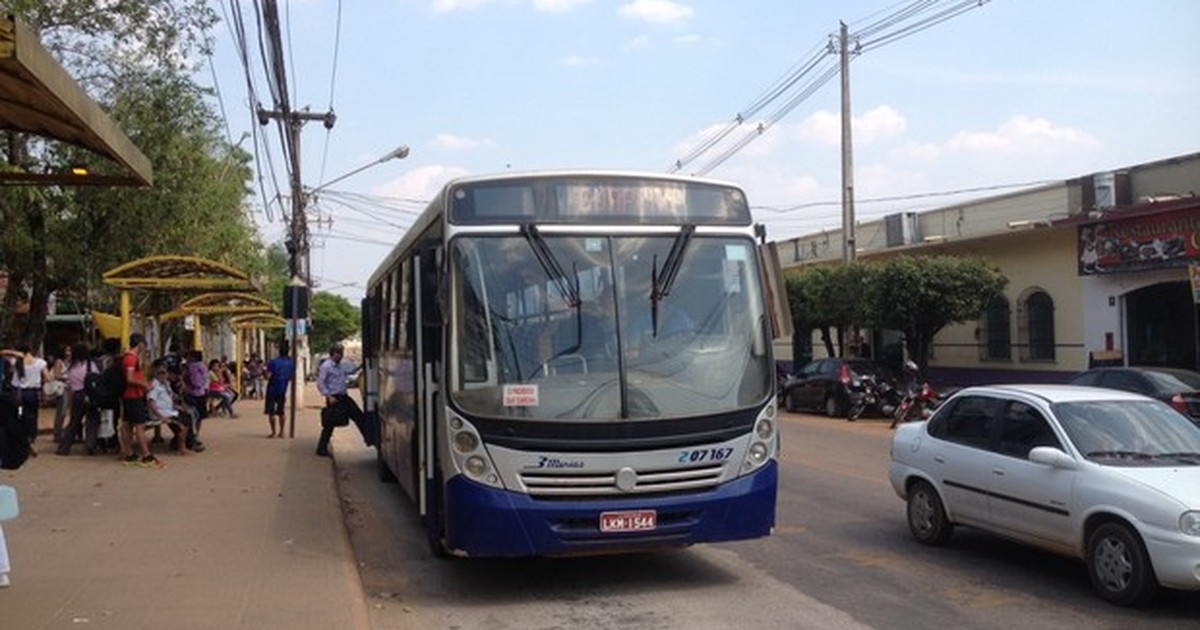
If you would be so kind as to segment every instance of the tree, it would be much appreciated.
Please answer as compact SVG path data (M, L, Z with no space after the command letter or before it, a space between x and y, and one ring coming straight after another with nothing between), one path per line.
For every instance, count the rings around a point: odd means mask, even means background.
M0 221L7 229L0 246L0 269L9 275L8 301L26 297L31 308L26 327L19 335L35 346L40 342L48 297L55 292L78 295L87 303L101 286L99 276L114 265L155 253L190 254L216 259L253 272L262 266L256 232L245 211L249 156L221 139L219 120L205 101L205 93L190 79L191 66L208 47L216 15L205 0L179 0L169 3L146 0L115 0L100 7L92 0L13 0L6 9L38 32L44 46L110 115L150 160L155 170L153 189L31 188L0 191ZM56 171L76 162L92 162L95 173L113 174L116 166L73 146L8 132L0 148L8 169ZM0 317L0 335L9 330L8 314Z
M327 292L317 292L312 295L310 307L312 326L309 332L310 347L319 352L324 352L333 344L352 336L359 331L360 321L359 308L352 305L346 298Z
M902 331L905 335L906 350L922 371L926 369L934 336L946 326L979 318L990 301L1002 292L1008 280L979 257L930 256L914 257L901 255L880 265L876 272L876 282L870 300L879 327Z
M798 332L804 331L819 330L828 356L843 356L845 351L845 332L851 328L871 325L873 318L869 301L862 299L872 291L873 279L873 267L860 263L854 263L847 265L819 265L806 267L788 275L786 280L789 303ZM837 331L836 349L832 332Z

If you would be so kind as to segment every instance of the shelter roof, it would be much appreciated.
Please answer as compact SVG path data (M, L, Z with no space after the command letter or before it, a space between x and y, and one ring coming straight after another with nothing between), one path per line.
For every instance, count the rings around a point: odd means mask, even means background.
M283 328L287 326L288 321L281 317L272 313L261 313L257 314L239 315L231 318L231 324L236 328Z
M110 117L87 95L40 43L36 34L10 16L0 16L0 128L24 132L73 144L109 158L123 167L128 175L120 176L20 173L0 173L0 182L21 182L40 184L151 186L153 180L151 162L132 142Z
M266 299L258 295L237 292L204 293L181 303L177 310L197 314L237 314L274 313L274 306Z
M159 255L151 256L126 263L104 272L103 281L113 287L125 290L134 289L168 291L193 290L206 291L249 291L254 289L247 273L226 264L200 257Z

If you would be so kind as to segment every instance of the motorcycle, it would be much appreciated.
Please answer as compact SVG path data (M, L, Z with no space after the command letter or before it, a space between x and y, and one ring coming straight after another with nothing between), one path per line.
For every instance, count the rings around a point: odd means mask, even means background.
M921 378L919 368L912 360L904 360L903 369L906 376L907 385L890 415L893 419L890 428L894 428L900 423L915 420L927 419L939 404L941 399L938 393L926 379Z
M939 403L939 397L936 391L928 382L914 379L909 385L904 395L892 416L891 428L895 428L899 423L927 419Z

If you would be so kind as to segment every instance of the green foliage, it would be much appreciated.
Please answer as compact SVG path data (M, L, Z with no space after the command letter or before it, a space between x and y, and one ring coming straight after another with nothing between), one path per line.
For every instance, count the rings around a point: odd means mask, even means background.
M14 0L5 9L38 33L45 48L108 113L152 163L155 184L149 189L90 187L13 187L0 191L0 222L7 227L0 239L0 270L8 273L11 286L23 288L8 295L29 295L31 313L25 331L10 331L5 316L0 315L0 335L19 336L36 346L40 339L46 301L51 292L110 309L93 301L115 300L115 295L102 293L101 273L117 265L152 254L194 255L218 260L260 276L265 266L256 231L246 211L250 156L223 139L219 120L191 75L191 68L203 58L216 17L207 0L178 0L168 3L151 0L115 0L97 5L93 0L61 0L54 2ZM96 174L119 174L117 165L74 146L8 132L0 146L5 168L29 171L59 171L74 163L87 163Z
M314 353L325 352L333 343L342 341L358 332L360 325L360 309L354 306L344 297L325 292L316 292L311 296L310 313L312 324L309 334L310 347Z
M908 352L922 369L926 366L934 336L947 325L961 323L979 318L986 306L1007 284L1007 279L981 258L940 255L920 257L900 256L882 265L878 273L876 290L871 299L873 310L879 315L878 326L904 332Z
M931 256L915 257L903 255L886 261L837 265L810 266L787 274L787 291L798 335L816 329L821 331L829 356L840 355L833 347L830 329L842 331L852 327L891 329L903 332L909 356L923 369L926 365L934 336L946 326L978 318L992 298L1001 292L1008 280L983 260L975 257Z
M837 356L843 353L835 350L831 331L838 330L838 345L841 346L842 332L852 327L872 326L874 315L867 300L862 299L873 291L874 270L872 266L859 263L853 263L848 265L831 265L809 266L787 275L786 279L789 303L797 325L798 330L803 326L805 330L817 329L821 331L827 354Z

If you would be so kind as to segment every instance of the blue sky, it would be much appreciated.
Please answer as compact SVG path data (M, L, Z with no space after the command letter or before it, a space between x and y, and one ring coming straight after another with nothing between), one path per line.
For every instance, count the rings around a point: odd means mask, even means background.
M380 0L287 0L280 2L292 105L338 114L332 131L310 122L302 132L302 180L310 188L373 162L402 143L412 148L409 158L375 165L335 184L319 196L314 212L312 268L320 288L354 298L416 210L450 178L467 174L579 167L666 172L674 162L733 119L792 69L821 49L844 20L852 33L910 3L882 0ZM850 65L857 217L861 220L1014 190L1010 185L1055 180L1200 151L1200 4L1192 0L993 0L942 23L861 54ZM741 184L773 240L840 227L840 89L835 76L705 176ZM222 25L211 78L218 86L232 141L254 125L246 77L235 53L231 31ZM243 3L257 97L269 108L251 5ZM266 241L280 240L286 229L277 205L266 211L258 200L256 218ZM258 155L270 154L281 186L287 187L277 133L270 127ZM730 138L741 138L796 93L790 92L739 126ZM706 168L724 144L685 166L684 174ZM993 191L928 197L919 195L988 187ZM914 198L880 203L871 199L910 196ZM213 3L226 18L230 3Z

